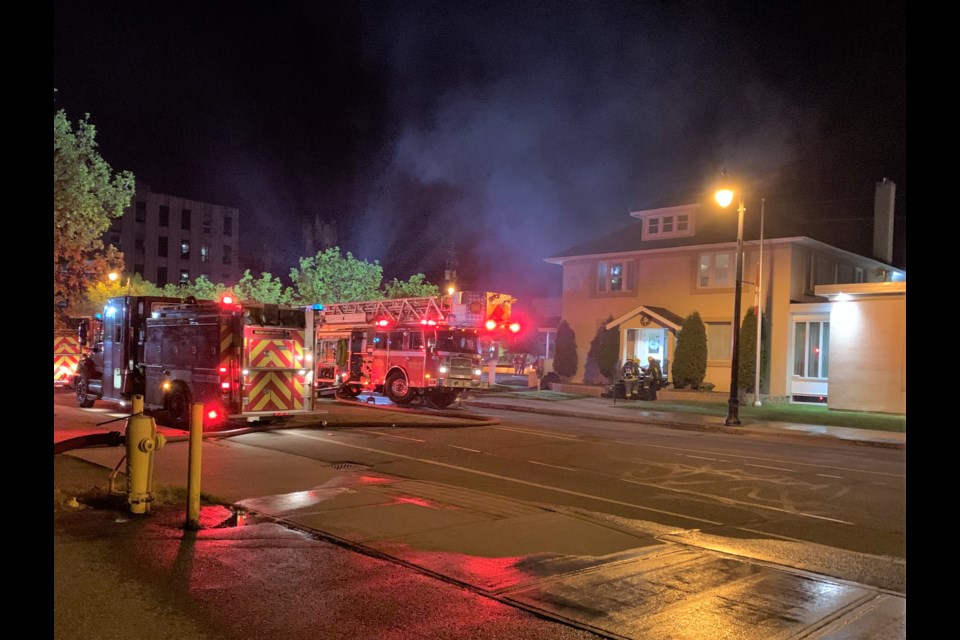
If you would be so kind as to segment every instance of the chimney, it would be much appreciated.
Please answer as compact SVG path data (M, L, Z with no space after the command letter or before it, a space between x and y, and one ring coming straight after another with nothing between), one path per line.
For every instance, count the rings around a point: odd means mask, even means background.
M894 220L894 206L895 184L884 177L881 181L876 183L875 195L874 224L873 258L887 264L892 264Z

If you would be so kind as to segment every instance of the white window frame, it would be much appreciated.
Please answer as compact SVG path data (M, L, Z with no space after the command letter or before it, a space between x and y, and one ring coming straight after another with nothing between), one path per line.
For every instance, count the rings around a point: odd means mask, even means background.
M806 319L795 319L793 326L793 365L792 375L794 379L827 380L829 372L829 336L830 320ZM813 348L818 350L816 357L815 370L811 370L811 357ZM817 331L811 331L811 325L817 325ZM798 342L803 341L803 346Z
M622 294L630 292L628 276L631 266L632 260L623 259L619 260L602 260L597 262L595 292L603 294ZM612 287L613 283L613 276L610 275L612 266L618 266L620 269L619 282L619 288L615 289Z
M730 251L708 252L701 253L698 257L696 278L698 289L730 289L735 286L736 254L735 249ZM716 258L719 256L726 256L729 261L727 284L717 284L716 279ZM705 258L709 259L709 263L707 267L707 284L703 283L701 273Z

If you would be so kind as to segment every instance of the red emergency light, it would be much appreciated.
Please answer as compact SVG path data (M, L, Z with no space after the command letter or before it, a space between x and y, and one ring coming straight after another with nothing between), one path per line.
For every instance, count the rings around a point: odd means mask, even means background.
M234 299L231 295L227 294L226 294L221 297L220 303L226 305L230 305L234 304Z
M492 319L488 319L485 323L485 325L486 329L492 331L496 329L497 325L496 321Z
M521 326L519 322L514 322L510 324L508 328L509 328L510 332L514 333L518 333L521 329Z
M431 319L421 319L420 323L421 325L430 326L436 326L436 321Z
M388 319L377 319L375 323L376 326L385 327L389 325L390 323Z

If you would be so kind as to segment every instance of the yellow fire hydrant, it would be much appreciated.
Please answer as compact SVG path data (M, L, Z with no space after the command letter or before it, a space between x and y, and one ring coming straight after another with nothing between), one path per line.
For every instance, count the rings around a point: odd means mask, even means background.
M125 441L126 447L128 490L128 503L133 514L146 514L149 510L149 506L152 501L153 465L155 452L165 445L166 437L157 432L155 420L143 414L143 396L136 395L133 402L134 412L127 420Z

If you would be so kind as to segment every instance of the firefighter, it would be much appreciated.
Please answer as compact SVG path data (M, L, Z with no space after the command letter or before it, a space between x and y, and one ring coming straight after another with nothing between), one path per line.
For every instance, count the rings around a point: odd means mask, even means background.
M626 399L637 398L640 384L640 369L637 360L633 358L628 358L623 366L621 370L621 379L624 384L625 396Z

